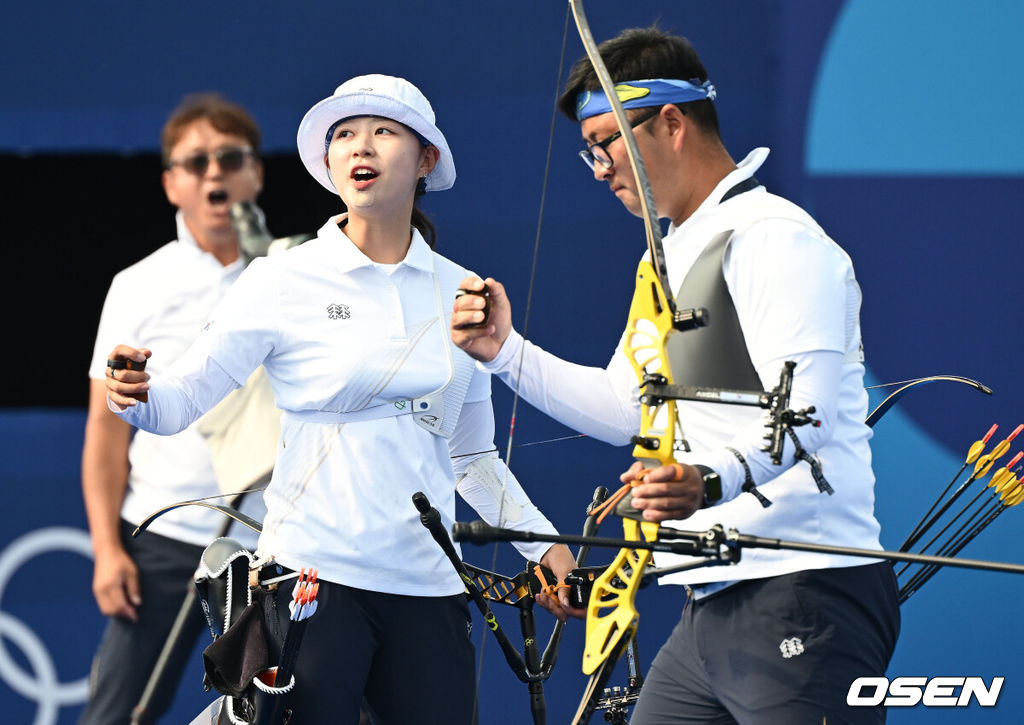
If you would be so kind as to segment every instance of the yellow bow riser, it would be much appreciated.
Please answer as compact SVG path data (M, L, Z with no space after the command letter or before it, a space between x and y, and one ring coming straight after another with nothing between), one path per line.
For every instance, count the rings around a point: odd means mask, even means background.
M592 675L623 642L628 642L636 629L639 616L635 604L635 597L647 565L651 558L651 550L620 549L615 559L595 581L587 607L586 636L582 668L584 675ZM638 541L641 533L647 541L656 540L659 525L654 522L640 522L630 519L623 519L626 540ZM618 580L623 586L612 586L613 580Z
M630 306L624 350L640 382L648 374L662 375L666 384L673 384L671 368L665 350L666 340L674 330L672 314L660 281L652 265L647 261L641 261L637 268L635 292ZM653 460L663 465L674 462L673 451L678 424L675 401L667 401L661 405L642 405L640 432L642 437L657 440L657 447L654 451L637 444L632 455L642 461Z
M584 674L591 675L634 634L638 620L635 598L651 556L650 550L620 549L612 564L596 579L587 607L586 636L582 667ZM668 383L672 382L671 371L665 352L665 342L672 331L672 315L659 279L650 263L642 260L637 269L635 293L630 308L624 350L641 382L647 374L663 375ZM678 423L675 401L667 401L661 405L643 405L640 432L641 438L657 440L657 447L652 450L638 444L632 454L647 465L674 463L673 451ZM623 518L624 538L631 541L656 541L659 524Z

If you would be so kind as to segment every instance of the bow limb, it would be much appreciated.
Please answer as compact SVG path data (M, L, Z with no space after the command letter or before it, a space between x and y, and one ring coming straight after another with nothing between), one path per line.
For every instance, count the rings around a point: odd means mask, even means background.
M147 529L155 519L170 511L187 506L194 506L211 509L219 512L231 519L246 526L257 533L262 533L262 523L252 518L229 505L213 503L204 499L184 501L172 504L157 510L144 519L132 533L133 537L137 536Z
M873 428L886 412L894 406L899 400L904 395L911 389L920 385L933 382L944 381L955 382L964 384L986 394L991 395L993 391L982 383L966 377L951 375L936 375L909 381L885 398L867 417L865 421L866 425Z
M630 310L627 331L626 352L641 384L645 383L648 375L659 375L671 382L671 370L666 353L666 341L675 328L676 304L669 283L663 245L651 185L631 126L616 92L616 88L602 59L589 27L581 0L568 1L586 52L611 107L626 147L637 187L641 205L650 259L641 261L637 272L636 289ZM644 461L666 464L674 462L673 450L677 428L675 402L671 400L659 405L645 406L641 424L641 434L633 456Z
M644 163L628 118L616 92L614 83L601 57L589 26L581 0L568 0L584 48L603 90L609 101L623 140L637 185L651 263L663 289L669 289L667 271L661 233L652 191ZM667 299L671 312L675 313L675 302L670 293Z
M646 232L649 260L641 261L637 273L637 284L628 320L625 350L642 386L650 375L658 375L671 382L672 377L665 350L668 337L674 330L676 306L669 285L665 257L653 194L633 132L590 30L581 0L568 0L582 42L603 90L611 105L634 174ZM639 617L635 604L635 596L651 557L650 551L622 548L609 568L595 581L588 605L583 670L591 678L573 723L582 723L588 720L601 689L616 661L635 632ZM649 464L666 464L674 462L674 449L678 424L675 401L671 400L656 405L644 406L640 429L633 455ZM658 524L623 518L625 539L635 541L657 539Z

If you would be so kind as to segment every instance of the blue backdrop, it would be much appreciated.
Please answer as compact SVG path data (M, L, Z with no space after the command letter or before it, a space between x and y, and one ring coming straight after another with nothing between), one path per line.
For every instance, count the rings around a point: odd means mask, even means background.
M1014 240L1024 184L1024 147L1017 141L1024 102L1019 44L1024 8L1018 0L903 0L900 4L875 0L657 0L628 4L591 0L586 5L597 39L655 21L694 40L717 87L724 139L735 159L761 144L774 149L759 179L809 209L852 256L864 294L862 325L872 383L950 372L978 379L996 390L992 398L944 382L912 392L877 428L873 444L883 544L894 549L959 466L969 445L997 422L1002 436L1019 423L1017 278L1022 256ZM1 44L0 153L29 155L80 152L155 153L158 127L183 93L217 89L251 108L264 129L269 153L293 154L295 129L304 111L349 76L372 71L407 76L427 92L454 151L460 177L453 192L426 197L446 254L507 284L523 329L534 239L541 240L527 335L555 353L585 364L604 364L619 335L643 241L641 229L575 159L579 132L565 119L555 120L550 170L545 163L555 90L567 71L559 65L566 6L553 0L493 4L453 1L341 4L324 2L219 4L184 2L151 7L124 1L98 4L43 0L6 7ZM85 677L102 625L90 593L91 565L78 479L84 410L5 410L0 413L4 506L0 513L0 702L6 723L73 723L84 699ZM1010 723L1024 701L1014 613L1024 594L1024 578L949 569L903 606L903 631L889 675L1007 677L997 708L942 711L920 707L889 711L891 723ZM513 449L511 465L560 529L576 531L591 492L627 466L630 452L584 439ZM476 639L483 650L481 723L529 722L527 691L508 671L494 642L483 641L478 620ZM583 626L571 627L547 690L549 722L568 721L585 681L579 670ZM682 605L679 589L651 587L640 594L642 660L649 662ZM1024 562L1013 532L1019 512L1011 510L964 551L965 556ZM565 430L523 405L516 424L517 443L563 436ZM204 703L197 660L168 723L186 722ZM512 396L498 383L495 394L499 430L508 423ZM467 549L466 559L489 567L493 552ZM497 568L511 573L520 563L503 548ZM85 387L85 370L68 370L68 385ZM567 64L583 51L570 28ZM108 276L140 255L109 260ZM99 298L77 301L79 308L99 309ZM65 194L84 181L69 175Z

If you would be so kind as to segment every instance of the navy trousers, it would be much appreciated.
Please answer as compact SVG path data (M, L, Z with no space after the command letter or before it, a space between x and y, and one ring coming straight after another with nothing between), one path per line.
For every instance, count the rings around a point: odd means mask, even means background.
M361 705L370 711L376 725L470 725L475 722L474 648L470 638L470 615L464 594L442 597L406 596L361 590L321 580L316 613L309 621L296 659L294 689L287 695L283 706L292 710L291 725L354 725L359 722ZM263 600L273 650L278 648L287 629L292 586L291 581Z
M846 706L847 689L858 676L884 676L896 643L900 624L895 576L889 562L861 566L815 570L739 583L704 598L688 601L677 626L654 660L630 722L634 725L682 725L713 724L768 725L876 724L885 722L885 709Z

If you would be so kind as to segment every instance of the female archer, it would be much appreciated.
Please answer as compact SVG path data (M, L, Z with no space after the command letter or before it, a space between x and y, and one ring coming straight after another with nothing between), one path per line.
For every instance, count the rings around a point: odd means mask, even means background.
M143 370L112 370L107 382L109 405L133 426L168 435L191 424L263 364L284 417L275 470L264 496L268 507L257 555L285 569L317 568L320 580L317 617L310 619L287 702L293 725L356 723L363 697L379 723L470 723L474 718L473 655L463 584L419 520L410 495L423 490L449 527L454 517L455 489L487 520L533 531L554 531L494 452L489 378L449 341L447 329L456 291L468 271L432 250L436 231L415 204L421 193L450 189L456 177L452 154L426 97L407 80L381 75L353 77L308 111L297 130L300 158L316 180L339 196L348 211L328 220L311 242L279 254L255 260L228 292L193 348L164 376L151 379ZM576 566L566 546L525 545L519 551L546 564L560 578ZM271 633L286 626L291 587L281 587L275 596L279 623L268 622ZM153 352L118 345L109 357L144 362Z

